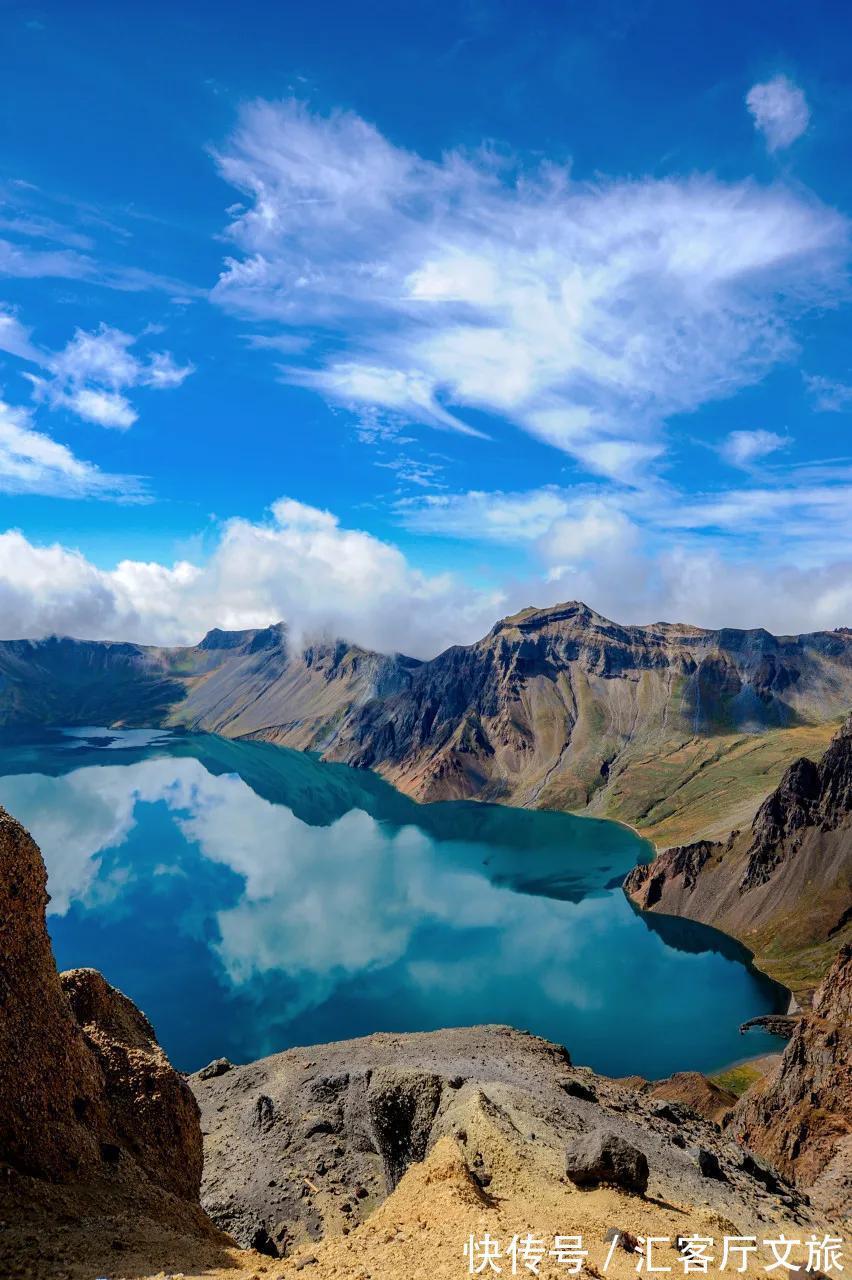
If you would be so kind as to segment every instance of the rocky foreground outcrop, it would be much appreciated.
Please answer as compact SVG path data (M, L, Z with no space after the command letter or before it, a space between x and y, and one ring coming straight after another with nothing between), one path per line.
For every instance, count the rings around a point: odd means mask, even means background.
M45 926L45 871L38 849L20 825L0 810L0 1275L11 1280L84 1280L173 1276L281 1280L309 1268L313 1280L444 1280L464 1272L463 1243L486 1233L507 1245L516 1232L531 1230L549 1242L567 1229L584 1237L584 1274L596 1276L613 1248L607 1275L634 1276L641 1235L657 1236L656 1263L679 1269L683 1231L718 1239L724 1234L807 1241L841 1225L824 1210L826 1196L815 1205L755 1154L681 1100L687 1095L709 1115L727 1098L690 1074L655 1084L610 1081L573 1065L567 1050L511 1028L491 1027L360 1040L291 1051L238 1068L221 1058L187 1083L171 1069L144 1014L93 970L56 973ZM820 997L820 1022L807 1046L815 1069L797 1085L801 1120L807 1121L806 1092L817 1110L843 1104L835 1070L845 1052L835 1022L849 1010L845 966L840 984L827 985ZM790 1085L765 1113L738 1112L738 1124L755 1144L776 1142L779 1109L791 1099ZM256 1250L241 1251L206 1218L195 1200L200 1171L199 1110L204 1132L203 1202L218 1223ZM544 1280L564 1274L562 1264L547 1256L538 1273ZM806 1261L804 1242L792 1257Z
M578 1230L585 1220L602 1250L606 1228L652 1221L659 1205L682 1206L674 1213L696 1230L700 1221L731 1224L730 1233L755 1231L786 1219L800 1238L814 1222L809 1205L796 1190L714 1124L683 1103L664 1099L664 1083L647 1092L574 1066L566 1050L509 1027L482 1027L402 1036L385 1035L285 1052L239 1068L220 1064L191 1078L205 1130L205 1169L201 1201L213 1218L244 1244L299 1262L314 1255L321 1242L353 1238L393 1205L422 1162L452 1165L460 1191L483 1209L510 1197L525 1226L535 1226L545 1200ZM432 1210L425 1200L420 1213L425 1229ZM590 1187L599 1201L584 1199Z
M130 1263L140 1249L149 1263L188 1256L224 1258L228 1244L201 1212L197 1202L201 1175L202 1147L197 1105L186 1083L170 1066L145 1018L131 1002L91 969L58 975L45 925L46 873L39 850L25 830L0 809L0 1234L0 1275L48 1276L58 1280L76 1266L90 1276L111 1274L118 1254Z
M685 916L714 926L740 939L753 952L760 967L791 988L805 1004L841 945L852 938L852 717L847 719L818 763L804 758L790 766L777 788L761 805L750 828L718 842L705 841L666 850L648 864L634 868L625 881L625 891L641 910Z
M843 948L814 996L813 1009L803 1015L777 1067L742 1099L733 1113L731 1132L770 1161L786 1176L807 1190L813 1202L830 1214L852 1216L852 944Z
M40 852L24 828L0 810L0 1109L0 1158L18 1171L58 1181L113 1167L130 1178L136 1175L192 1201L197 1199L201 1179L202 1151L197 1105L185 1081L169 1065L148 1022L132 1003L93 970L78 970L61 976L57 973L45 925L46 873Z

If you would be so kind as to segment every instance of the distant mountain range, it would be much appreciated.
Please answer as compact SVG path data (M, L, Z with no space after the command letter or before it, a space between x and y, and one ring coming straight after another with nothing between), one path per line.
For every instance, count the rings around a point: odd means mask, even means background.
M601 814L631 822L662 844L725 833L748 820L794 757L823 750L839 720L852 706L852 632L848 629L781 638L761 630L708 630L673 623L622 627L580 603L573 602L543 610L529 609L500 621L477 644L453 647L429 661L370 652L342 641L295 644L284 624L242 632L211 631L197 646L169 648L57 638L0 642L0 724L176 725L237 738L256 738L319 753L325 758L374 769L421 801L468 797Z

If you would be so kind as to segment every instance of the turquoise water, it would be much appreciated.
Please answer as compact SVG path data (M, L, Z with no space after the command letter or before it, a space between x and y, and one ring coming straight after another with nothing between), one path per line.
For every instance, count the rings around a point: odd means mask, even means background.
M242 1062L286 1047L366 1034L488 1022L510 1023L566 1044L575 1060L607 1073L660 1076L681 1068L711 1070L742 1056L778 1047L761 1033L742 1039L737 1027L746 1018L781 1007L782 992L749 968L743 949L714 931L678 920L640 916L618 888L625 873L650 851L631 831L612 823L465 802L418 806L373 775L263 744L229 742L205 735L93 730L56 731L36 742L8 736L0 743L0 802L30 829L42 848L49 873L49 924L59 967L95 966L146 1010L175 1065L191 1071L219 1054Z

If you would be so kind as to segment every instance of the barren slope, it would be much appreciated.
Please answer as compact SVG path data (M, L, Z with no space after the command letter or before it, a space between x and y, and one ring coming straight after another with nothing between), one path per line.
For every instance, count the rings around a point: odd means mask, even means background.
M378 770L408 794L423 800L473 797L615 817L639 827L661 844L726 833L733 824L746 822L793 758L825 747L831 730L852 704L852 632L846 631L776 638L764 631L706 630L681 625L619 626L577 602L506 618L476 645L452 648L429 662L371 653L342 642L295 645L282 625L244 632L213 631L197 646L172 649L54 639L0 643L0 724L175 724L234 737L247 736L322 753L329 758Z

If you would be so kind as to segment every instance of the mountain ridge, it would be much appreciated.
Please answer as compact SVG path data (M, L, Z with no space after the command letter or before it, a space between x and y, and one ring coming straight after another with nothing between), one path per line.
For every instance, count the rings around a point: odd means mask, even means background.
M451 647L426 662L399 654L382 654L342 640L295 640L285 623L239 631L212 628L197 645L168 647L58 637L0 642L0 725L43 724L169 725L311 750L336 761L374 769L418 800L474 798L591 813L628 822L663 846L720 834L720 793L732 825L747 821L794 757L823 750L832 729L852 704L852 632L846 629L776 637L764 629L700 628L681 623L619 624L575 600L541 609L529 608L499 620L478 642Z

